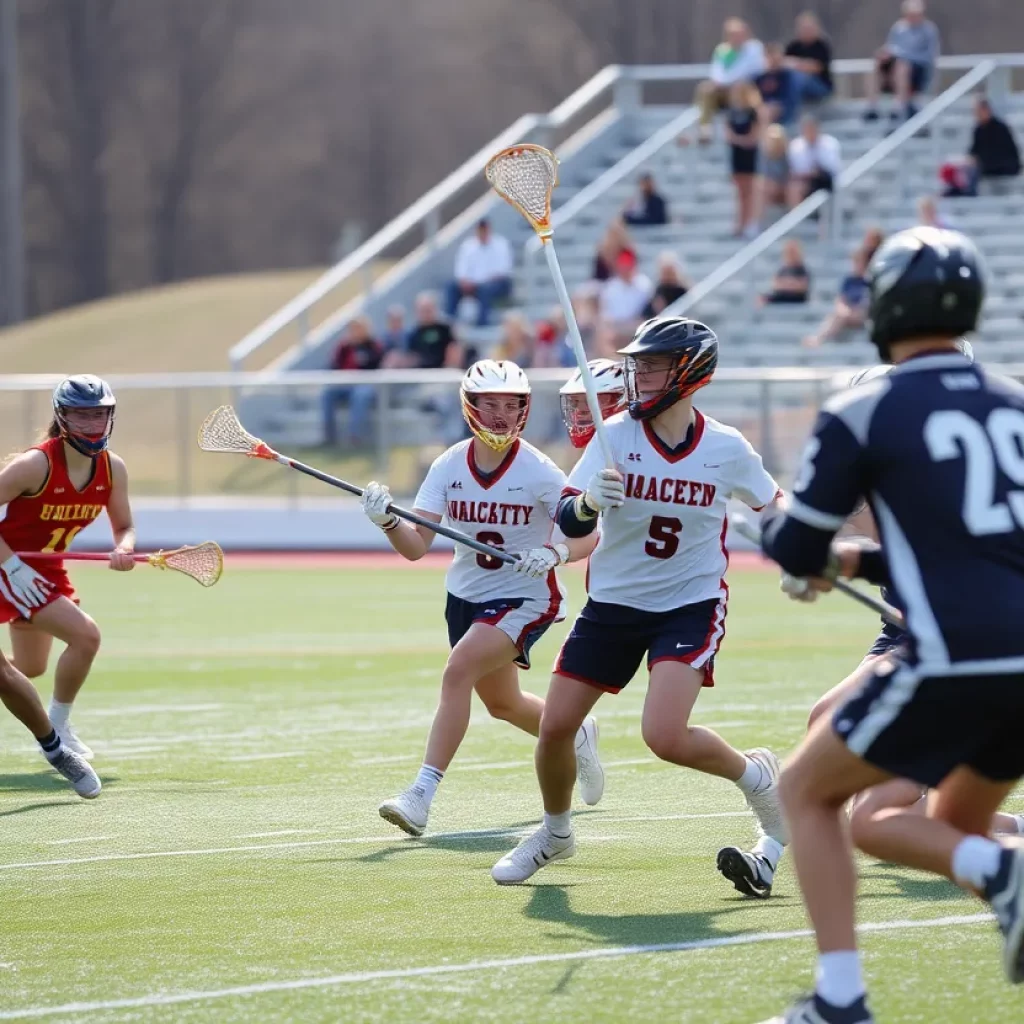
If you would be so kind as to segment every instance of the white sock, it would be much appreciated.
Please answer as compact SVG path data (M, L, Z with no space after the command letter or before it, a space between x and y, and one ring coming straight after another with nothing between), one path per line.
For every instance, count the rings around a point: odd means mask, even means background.
M859 954L854 950L819 954L816 981L816 992L826 1002L837 1007L849 1007L866 994L861 969Z
M996 875L999 868L1000 856L1003 848L995 841L979 836L967 836L954 850L952 861L952 870L955 878L962 886L969 886L979 891L983 891L988 880Z
M781 844L769 836L761 836L754 848L753 853L762 857L767 861L773 874L776 869L778 864L783 854L784 848Z
M61 703L52 698L49 709L49 717L52 724L58 731L62 729L67 725L73 705L72 703Z
M559 814L544 814L544 825L551 834L558 838L566 838L572 834L571 815L571 811L567 811Z
M740 778L735 783L745 795L751 795L763 789L768 782L760 765L749 757L745 757L745 769Z
M443 772L426 764L422 764L412 788L421 791L424 798L428 804L432 801L440 782L444 776Z
M1024 814L1012 815L1017 827L1017 833L1020 835L1024 835Z

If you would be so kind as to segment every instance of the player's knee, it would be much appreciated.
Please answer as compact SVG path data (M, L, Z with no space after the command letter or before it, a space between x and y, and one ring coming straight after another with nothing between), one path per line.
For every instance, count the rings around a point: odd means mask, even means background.
M475 684L477 674L468 659L452 658L445 667L442 676L442 692L461 692L472 688Z
M98 626L90 617L85 616L83 621L75 632L69 645L74 647L82 654L92 659L98 654L101 644L101 634Z
M578 721L570 716L551 714L547 707L542 714L538 740L543 743L556 743L574 740L577 733L583 722L582 718Z
M817 701L810 711L807 724L807 730L810 731L820 719L828 713L831 707L831 701L824 697Z
M645 718L642 722L641 732L643 741L651 752L660 759L685 766L689 745L687 741L687 730L663 721L653 721Z
M492 700L484 702L488 713L492 718L502 721L512 721L515 716L515 707L510 703L503 700Z

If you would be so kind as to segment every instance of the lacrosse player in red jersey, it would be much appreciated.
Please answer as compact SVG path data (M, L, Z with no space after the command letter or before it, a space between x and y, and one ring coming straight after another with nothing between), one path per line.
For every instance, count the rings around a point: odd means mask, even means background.
M414 501L415 512L439 524L443 519L484 543L522 554L514 566L457 544L447 579L446 617L451 653L442 676L441 693L420 771L409 789L379 807L380 816L413 836L423 835L435 792L463 740L469 723L472 695L475 690L491 714L536 737L544 700L519 688L518 670L530 668L530 649L553 623L564 620L564 592L555 573L556 566L587 556L594 546L591 538L568 541L552 536L555 512L566 479L560 468L520 436L529 415L531 386L524 372L511 361L482 360L470 367L461 384L462 412L474 437L454 445L435 460ZM387 486L372 481L363 492L362 507L369 519L384 531L391 546L408 560L418 560L429 550L435 534L429 529L407 523L390 512L391 496ZM577 774L584 803L596 804L603 793L604 778L597 752L597 726L593 718L586 719L576 737Z
M89 761L92 750L78 737L70 723L71 708L89 673L100 644L100 633L94 620L81 610L62 560L21 559L16 551L62 552L68 549L77 534L107 510L115 543L110 555L110 567L123 572L134 568L135 537L124 462L107 449L115 415L116 401L108 384L92 375L66 377L53 393L53 419L43 441L9 460L0 472L0 623L10 623L14 665L27 677L36 678L45 673L54 637L67 646L58 660L49 717L63 748Z

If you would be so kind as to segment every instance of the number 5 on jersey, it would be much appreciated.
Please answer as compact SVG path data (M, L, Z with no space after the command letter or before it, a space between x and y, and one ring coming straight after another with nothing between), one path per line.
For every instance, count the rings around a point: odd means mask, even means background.
M644 550L647 555L654 558L663 559L671 558L679 548L679 536L683 526L682 522L676 517L656 516L652 517L649 530L649 538L645 544Z

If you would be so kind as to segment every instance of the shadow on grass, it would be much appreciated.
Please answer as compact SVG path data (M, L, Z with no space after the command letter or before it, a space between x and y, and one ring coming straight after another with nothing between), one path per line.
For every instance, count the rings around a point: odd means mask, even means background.
M900 869L890 865L879 865L862 872L862 880L866 882L891 882L895 891L859 893L858 900L891 899L901 897L913 900L929 902L944 901L956 898L968 899L964 891L950 881L942 877L915 872L910 869Z
M30 792L52 794L75 794L70 784L55 772L42 769L35 773L17 773L0 775L0 793ZM101 774L100 778L105 788L118 782L118 776Z
M8 810L4 811L0 811L0 818L18 815L51 808L67 806L68 801L64 800L51 800L51 801L32 803Z

